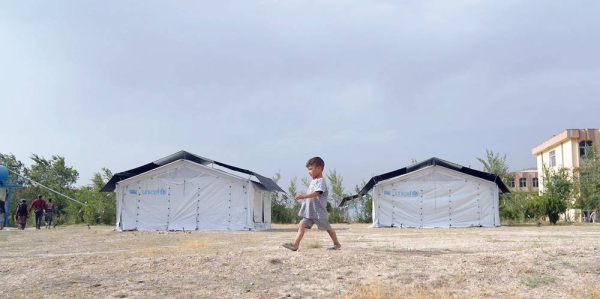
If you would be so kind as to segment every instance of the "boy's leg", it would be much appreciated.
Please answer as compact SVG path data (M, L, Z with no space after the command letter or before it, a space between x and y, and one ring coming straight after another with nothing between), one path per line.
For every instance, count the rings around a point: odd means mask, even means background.
M293 243L292 244L294 247L299 248L300 243L305 233L306 228L305 225L306 224L300 223L296 237Z
M338 249L341 248L341 244L339 242L337 238L337 235L335 231L331 226L327 219L322 219L317 221L317 224L320 230L326 230L328 233L334 244L334 248Z
M332 229L327 230L327 231L333 242L335 247L340 248L341 246L337 238L336 232Z

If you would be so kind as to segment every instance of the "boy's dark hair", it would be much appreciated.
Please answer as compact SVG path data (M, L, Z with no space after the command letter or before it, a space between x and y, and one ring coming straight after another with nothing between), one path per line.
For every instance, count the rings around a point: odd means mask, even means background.
M306 164L306 167L313 166L317 166L324 167L324 163L325 164L323 159L319 157L314 157L310 159L309 159Z

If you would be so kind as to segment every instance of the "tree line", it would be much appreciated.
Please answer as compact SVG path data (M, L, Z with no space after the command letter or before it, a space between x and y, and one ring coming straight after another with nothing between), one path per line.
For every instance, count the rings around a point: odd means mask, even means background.
M0 165L4 165L12 172L8 175L24 188L13 189L11 197L11 211L6 211L11 223L14 223L14 210L21 199L25 199L29 205L39 195L43 195L46 200L52 198L55 211L55 221L56 225L85 223L90 224L114 224L116 220L116 211L115 192L99 192L112 176L111 171L105 168L94 174L90 184L86 186L76 187L76 183L79 178L79 172L72 167L67 165L63 156L53 155L49 160L34 153L29 157L33 162L29 168L12 154L0 154ZM29 217L29 222L33 222L33 217ZM69 198L77 200L72 202Z
M585 154L581 158L580 167L573 169L563 167L553 168L543 165L542 174L543 187L541 192L523 191L518 190L500 196L500 215L503 220L509 222L521 222L546 220L554 224L562 217L566 221L575 221L574 217L581 217L587 220L594 216L598 219L598 212L600 208L600 156L595 147L589 146L584 149ZM486 150L487 155L485 159L477 158L483 164L483 170L500 176L505 183L509 182L512 178L508 171L508 166L506 162L506 155L501 155L490 150ZM567 212L571 209L580 210L583 215L571 215Z
M11 197L11 210L8 215L13 226L14 224L14 210L21 199L26 199L29 205L39 195L43 195L45 199L52 198L54 205L57 225L72 224L103 224L114 225L116 221L116 197L114 192L99 192L112 176L112 172L108 168L103 168L98 172L94 173L91 183L85 186L75 186L80 173L72 167L67 165L63 156L53 155L49 160L34 153L29 157L33 162L29 168L12 154L0 154L0 164L11 170L10 176L24 187L13 191ZM300 220L296 215L300 208L300 202L294 202L293 197L300 192L305 192L310 182L307 178L302 178L300 184L297 178L293 178L290 182L287 194L276 193L272 194L272 221L276 223L294 223ZM337 208L343 197L349 195L344 192L343 179L335 169L327 175L332 195L328 204L331 220L335 222L346 222L350 220L349 206ZM352 205L366 208L359 209L355 214L354 221L371 222L370 196L363 199L355 200ZM281 178L279 171L273 179L277 184ZM356 193L362 187L356 186ZM31 216L29 222L34 221ZM72 202L69 198L77 200Z
M91 224L116 224L116 200L114 192L100 192L101 188L110 180L112 173L109 169L103 168L94 174L90 184L83 186L75 186L79 176L79 172L66 164L64 156L54 155L49 159L33 154L29 157L33 162L29 168L13 155L0 153L0 163L19 175L10 174L25 187L13 190L11 211L20 199L26 199L29 203L40 194L47 199L52 197L55 208L57 225L82 223ZM588 217L600 209L600 155L593 147L589 147L582 158L581 167L572 170L564 168L552 169L544 167L543 175L544 189L542 193L517 191L500 195L500 216L504 222L515 222L538 221L543 218L555 224L561 215L567 220L571 220L566 213L568 209L579 209ZM330 195L327 208L330 214L330 223L356 222L372 223L372 195L355 199L342 207L338 207L343 198L350 195L344 188L342 175L332 168L326 176L330 190ZM294 177L289 181L286 193L273 193L271 207L272 223L296 223L301 220L297 215L302 203L294 201L294 196L307 191L310 181L305 177L300 179ZM499 175L506 184L511 178L505 156L486 149L486 158L476 158L481 162L483 171ZM272 178L276 183L281 184L281 173L277 172ZM358 193L365 185L364 180L362 184L354 186L354 194ZM82 203L75 202L48 190L44 186ZM8 212L13 222L13 211Z

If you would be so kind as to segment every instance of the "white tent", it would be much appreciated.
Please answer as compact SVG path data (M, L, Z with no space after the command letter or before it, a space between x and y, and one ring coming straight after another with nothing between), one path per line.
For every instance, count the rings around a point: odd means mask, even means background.
M211 163L245 172L248 171L190 154L186 152L181 152L150 164L115 175L102 191L116 191L117 209L117 230L262 230L271 228L271 192L282 191L275 183L268 179L256 174L269 188L262 183L238 176L213 167L208 167Z
M457 165L437 158L433 158L423 162L379 176L373 177L360 193L352 197L345 198L343 203L366 194L372 189L373 203L373 227L467 227L474 226L491 227L500 226L499 209L499 193L504 192L509 192L498 176Z

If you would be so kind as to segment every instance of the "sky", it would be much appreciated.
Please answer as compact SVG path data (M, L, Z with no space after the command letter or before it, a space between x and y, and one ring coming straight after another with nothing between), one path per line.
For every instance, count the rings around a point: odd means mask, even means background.
M334 170L343 177L345 191L352 194L356 185L377 175L434 157L481 170L477 157L486 158L486 149L505 155L511 172L537 166L531 149L568 128L600 128L600 1L462 1L390 1L384 0L294 1L0 1L0 110L2 122L0 153L11 154L29 166L32 153L48 158L57 154L81 174L77 185L88 185L94 173L105 167L116 173L140 166L182 150L272 177L278 170L283 175L279 185L286 190L292 177L308 177L304 163L315 155L325 159L325 175Z

